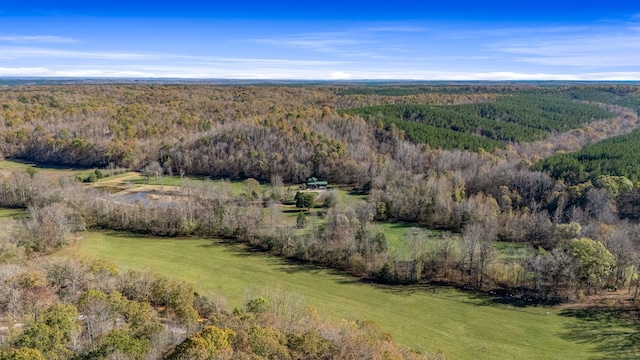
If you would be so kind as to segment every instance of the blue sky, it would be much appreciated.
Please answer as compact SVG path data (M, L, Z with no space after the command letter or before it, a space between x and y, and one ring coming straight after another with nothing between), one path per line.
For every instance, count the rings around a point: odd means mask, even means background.
M339 79L476 80L640 80L640 4L635 1L531 1L521 5L519 1L377 1L300 1L296 2L252 1L120 1L56 1L0 0L0 76L85 77L142 77L333 80Z

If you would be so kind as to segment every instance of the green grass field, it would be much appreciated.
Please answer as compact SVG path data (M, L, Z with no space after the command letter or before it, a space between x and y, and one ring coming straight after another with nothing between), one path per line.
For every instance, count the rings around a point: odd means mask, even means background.
M204 178L196 177L183 177L182 179L178 176L168 176L156 177L158 178L152 176L148 178L144 175L139 175L138 177L132 178L128 178L126 181L127 183L144 185L153 185L176 186L180 186L187 181L200 181Z
M379 222L374 225L375 229L384 233L386 238L389 251L390 254L402 256L402 252L407 250L403 244L405 237L410 236L418 236L425 239L430 239L426 242L428 243L439 236L440 232L429 230L425 228L417 226L415 224L404 222Z
M7 170L26 170L26 169L31 167L35 167L35 165L33 164L24 163L10 160L0 160L0 169Z
M78 173L84 169L73 168L68 166L58 166L38 163L26 161L12 160L0 160L0 169L7 170L25 170L29 168L34 168L39 171L49 171L53 172L74 174Z
M0 208L0 219L5 218L20 218L25 216L26 214L25 210L21 209L12 209Z
M92 170L83 169L66 166L60 166L17 160L0 160L0 174L4 172L29 171L34 171L42 178L49 182L56 182L61 178L72 178L80 174L92 172Z
M179 186L186 185L187 182L200 182L209 181L212 186L225 188L229 189L234 196L238 196L245 192L247 188L243 181L232 181L224 179L208 179L202 176L186 176L182 179L178 176L164 176L156 178L152 176L148 178L144 175L140 174L136 177L130 177L126 179L125 183L134 184L134 185ZM270 184L260 184L261 197L270 194Z
M112 232L106 233L93 232L83 234L81 239L72 247L64 250L55 256L88 256L112 259L125 268L152 269L161 274L194 283L197 288L210 295L219 294L226 298L230 307L241 306L249 295L266 287L276 287L301 295L323 315L332 320L349 319L374 320L397 341L412 348L432 352L443 351L449 359L549 359L636 358L640 356L637 348L619 345L625 342L618 339L640 331L606 319L585 318L571 314L563 316L558 310L542 307L521 308L498 304L490 298L447 288L419 287L390 287L364 284L330 270L290 263L285 260L260 253L248 252L241 247L203 239L159 239ZM588 335L581 334L584 328L589 329Z

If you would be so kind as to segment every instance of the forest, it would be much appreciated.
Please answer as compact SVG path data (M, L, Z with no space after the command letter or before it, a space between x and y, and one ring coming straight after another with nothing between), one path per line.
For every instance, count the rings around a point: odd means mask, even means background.
M152 273L127 269L103 260L56 260L56 253L73 245L75 236L88 231L115 231L164 237L194 237L229 241L296 262L337 270L361 281L404 287L438 284L494 295L502 301L522 307L580 303L610 293L621 318L630 321L637 308L640 259L639 189L636 152L640 86L621 84L502 84L389 86L307 85L140 85L124 84L58 84L14 85L0 89L0 157L10 160L0 167L0 207L20 214L4 218L0 252L0 278L4 285L0 299L0 321L12 330L0 335L0 353L5 359L192 358L441 358L447 354L414 351L395 344L379 325L361 321L338 325L326 322L306 307L286 316L269 296L255 296L231 311L187 284ZM330 182L328 191L311 192L298 186L311 176ZM75 168L74 176L57 174L51 167ZM396 225L409 229L400 235L389 230Z
M640 159L638 150L640 143L640 132L636 130L631 133L602 141L589 146L578 152L574 153L560 154L544 160L536 164L536 169L547 171L551 176L561 179L570 184L582 183L588 180L595 181L602 176L623 176L634 182L640 181Z
M473 140L481 137L504 142L528 142L542 139L545 133L566 131L597 119L605 119L614 116L605 110L592 105L586 105L554 96L523 94L508 95L502 96L492 101L473 104L438 106L408 105L390 105L359 108L342 111L348 114L355 114L372 121L381 121L387 125L393 124L405 131L410 139L440 148L455 149L470 149L477 150L480 145L488 146L484 150L491 150L502 145L496 142ZM459 133L475 135L461 137ZM451 134L447 139L443 134ZM443 129L438 131L432 127ZM430 127L420 128L425 125Z

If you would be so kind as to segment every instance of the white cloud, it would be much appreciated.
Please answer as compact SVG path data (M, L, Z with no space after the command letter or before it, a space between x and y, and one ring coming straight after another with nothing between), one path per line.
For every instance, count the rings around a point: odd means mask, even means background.
M289 36L269 38L255 39L254 41L259 43L281 47L286 47L307 50L315 52L324 53L350 58L355 57L372 58L382 56L378 53L379 49L375 46L380 44L373 32L361 29L348 31L334 32L306 33Z
M589 68L625 67L635 67L640 66L640 54L626 54L610 55L588 54L583 55L563 56L552 56L546 57L542 56L538 57L528 57L518 58L516 61L543 65L564 66L571 66Z
M296 66L324 66L344 64L348 62L342 61L309 60L278 59L252 58L232 58L218 57L196 56L173 56L177 59L192 60L194 61L184 62L188 64L209 65L218 65L221 63L235 63L233 64L241 63L246 64Z
M444 71L386 71L385 70L373 72L366 71L360 72L353 72L353 79L390 80L419 80L442 81L473 81L477 80L500 81L523 80L579 80L575 75L567 74L529 73L505 72L466 72Z
M156 55L119 52L102 52L80 51L39 48L25 48L27 47L11 48L5 47L0 49L0 58L8 59L15 58L32 58L36 57L53 58L68 58L91 59L116 60L150 60L158 57Z
M64 43L66 38L43 36L0 36L0 42L14 42L0 47L0 76L117 77L228 78L251 79L352 80L376 79L383 80L613 80L640 80L640 66L640 35L638 26L628 22L590 27L561 27L481 29L475 32L467 26L460 32L447 32L444 27L429 30L399 23L360 24L344 31L312 32L247 41L252 46L234 53L226 53L223 47L196 49L193 54L172 53L174 49L163 47L147 53L140 51L109 51L92 42L95 52L84 43L71 48L57 49L55 44L37 45L37 40ZM259 52L261 47L273 47L268 54L277 54L278 59ZM18 45L20 41L33 43ZM257 42L268 46L255 46Z
M543 81L619 81L640 80L640 72L603 72L581 73L574 74L568 73L537 73L515 72L451 72L429 71L417 71L415 72L399 72L371 74L371 78L365 74L354 74L354 79L386 79L391 80L395 79L406 80L422 80L445 81L449 80L470 81L482 80L491 81L518 81L522 80Z
M371 27L366 29L367 31L378 32L422 32L427 30L426 28L422 27L406 25L390 25L386 26Z
M209 78L242 79L307 80L419 80L442 81L472 81L476 80L497 81L539 80L574 81L619 81L640 80L640 72L588 72L575 74L561 73L487 72L425 71L392 70L382 69L338 71L328 71L324 69L285 69L269 68L239 69L227 68L148 66L129 66L125 67L95 67L60 69L53 69L36 67L32 68L19 67L15 68L0 67L0 76L47 77L67 77L124 78L162 78L205 79Z
M49 76L60 77L79 77L83 78L90 77L120 77L118 78L127 77L132 77L136 78L145 77L154 77L152 73L148 73L137 71L129 71L107 70L60 70L56 71L49 71L51 75Z
M46 76L50 74L49 70L45 68L12 68L0 67L0 76L22 76L26 77L35 76Z
M506 46L502 50L506 52L518 54L551 55L577 54L594 53L607 53L611 51L617 52L624 51L636 51L640 50L640 36L603 36L593 35L591 36L569 36L546 40L532 40L518 43L513 46Z
M267 44L302 48L326 52L334 52L345 46L352 46L361 43L361 41L347 37L345 33L315 33L311 34L304 34L288 37L265 39L258 39L255 41Z
M580 74L580 80L588 80L611 81L636 81L640 80L640 71L633 72L610 72L588 73Z
M533 63L542 65L567 66L590 68L623 67L640 66L640 37L636 31L622 26L614 26L612 27L595 27L589 30L565 33L527 36L505 41L489 47L493 50L506 55L521 55L514 60L521 62Z
M23 43L35 42L44 43L75 43L79 41L71 38L56 36L43 35L31 36L27 36L9 35L7 36L0 36L0 41L8 42Z
M480 28L469 30L447 29L449 30L439 30L439 33L444 35L448 38L459 39L469 39L474 38L487 40L493 38L501 39L502 38L517 38L521 37L525 39L532 36L539 37L540 35L549 36L558 36L562 34L576 34L595 29L594 27L582 26L532 26L530 27L506 27L484 28Z
M340 71L334 71L336 72L331 72L329 75L329 79L335 80L342 79L350 79L352 78L352 74L346 72Z
M153 53L109 52L98 52L84 51L64 50L45 48L19 47L0 47L0 59L35 58L56 58L123 61L132 60L139 61L166 60L183 63L187 66L200 65L216 66L221 65L226 66L230 64L235 65L243 64L251 66L261 65L264 66L285 66L289 67L294 66L309 67L330 66L348 63L344 61L313 60L283 59L250 58L195 56L173 54Z

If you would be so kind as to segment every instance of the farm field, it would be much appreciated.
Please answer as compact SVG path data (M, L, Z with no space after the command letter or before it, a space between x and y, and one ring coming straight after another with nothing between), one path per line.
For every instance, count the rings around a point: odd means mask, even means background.
M21 209L10 209L0 208L0 219L5 218L15 218L20 217L25 215L25 211Z
M66 166L58 166L25 161L25 162L13 160L0 160L0 174L6 172L32 169L31 171L46 174L46 178L50 180L65 177L72 177L82 173L83 169Z
M405 222L380 222L375 224L378 230L384 233L389 249L399 250L402 246L402 239L408 235L412 235L430 239L436 238L442 233L438 231L429 230L411 223Z
M375 321L398 342L415 349L433 352L441 351L450 359L541 359L634 358L640 355L640 348L625 345L624 340L638 330L613 321L611 317L584 316L579 312L569 312L570 316L562 316L559 310L543 307L522 308L498 304L492 298L448 288L415 287L393 287L364 284L330 270L294 264L282 259L260 253L252 253L238 246L205 239L171 239L144 237L114 232L89 232L83 234L76 244L54 255L72 257L86 256L110 259L129 269L149 269L164 275L191 282L208 295L221 295L226 298L230 309L242 305L247 298L267 287L274 287L303 296L307 303L316 307L321 315L335 321L357 319Z

